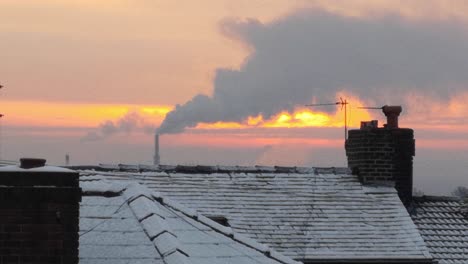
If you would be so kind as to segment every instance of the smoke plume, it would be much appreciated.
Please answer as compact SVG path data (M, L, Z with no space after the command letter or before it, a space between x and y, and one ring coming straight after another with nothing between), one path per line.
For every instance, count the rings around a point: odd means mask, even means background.
M93 141L102 140L115 134L120 133L130 133L137 130L142 131L149 134L155 131L155 127L147 123L143 117L136 112L129 112L123 117L116 121L107 120L100 124L96 130L88 132L80 141Z
M265 24L252 20L242 22L226 21L221 25L225 34L240 40L251 48L252 52L239 70L225 69L218 69L214 81L214 90L212 96L197 95L191 100L168 113L160 128L160 133L178 133L201 122L231 121L238 122L245 121L248 116L262 115L265 119L283 110L292 111L295 107L310 103L314 100L321 102L334 102L337 92L344 90L358 96L364 100L385 103L402 103L405 95L410 92L420 92L441 100L448 99L451 95L468 87L468 38L466 25L451 21L412 21L396 16L373 18L361 18L345 17L317 11L308 11L295 14L269 24Z

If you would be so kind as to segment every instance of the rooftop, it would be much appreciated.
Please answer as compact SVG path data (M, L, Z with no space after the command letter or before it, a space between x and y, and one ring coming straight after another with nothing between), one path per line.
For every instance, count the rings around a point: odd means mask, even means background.
M414 198L415 204L411 215L421 234L430 252L437 261L441 264L457 264L468 263L468 220L466 208L467 206L466 201L452 197L423 196Z
M98 180L125 183L134 181L190 209L195 209L203 216L223 216L228 220L233 232L255 240L291 258L312 263L326 260L337 262L354 262L386 260L414 263L422 262L427 263L432 259L419 233L393 187L389 186L365 186L345 168L264 167L186 166L146 166L120 165L120 166L81 167L80 176L82 182Z
M218 224L192 210L188 209L157 192L153 192L135 182L116 183L90 177L81 180L80 184L84 193L80 213L80 263L149 263L179 264L190 263L232 263L251 264L255 263L292 264L296 262L263 245Z

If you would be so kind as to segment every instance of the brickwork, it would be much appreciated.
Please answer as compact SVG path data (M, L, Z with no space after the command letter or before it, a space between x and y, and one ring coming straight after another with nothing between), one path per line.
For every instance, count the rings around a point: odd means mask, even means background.
M0 176L0 264L8 263L23 264L30 263L39 264L43 263L72 264L78 263L79 203L81 199L81 190L78 186L78 173L61 173L5 172L1 171ZM40 179L47 175L45 183L40 185Z
M357 174L363 183L395 182L395 186L401 199L406 204L410 204L412 197L413 175L413 157L415 154L415 146L414 133L412 129L393 128L393 129L381 128L354 130L349 131L348 138L345 145L348 162L348 167L356 174Z

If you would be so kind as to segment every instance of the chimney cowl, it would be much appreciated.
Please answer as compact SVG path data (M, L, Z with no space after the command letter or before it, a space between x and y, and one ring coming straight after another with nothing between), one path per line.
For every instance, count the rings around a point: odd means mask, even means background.
M400 106L390 106L386 105L382 107L382 110L386 117L387 117L387 121L386 128L398 128L398 118L400 114L402 111L402 107Z
M46 159L34 158L21 158L20 161L20 167L24 169L29 169L34 168L41 167L45 166L46 163Z

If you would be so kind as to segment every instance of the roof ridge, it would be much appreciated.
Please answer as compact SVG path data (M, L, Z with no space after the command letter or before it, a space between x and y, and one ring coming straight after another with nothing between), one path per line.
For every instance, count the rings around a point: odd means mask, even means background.
M428 195L425 195L421 196L417 196L413 197L413 199L419 202L422 201L438 201L447 202L445 201L452 202L463 202L463 199L460 198L455 196L446 196Z
M157 250L166 264L191 264L187 253L183 251L177 237L174 232L170 227L162 213L155 203L156 202L151 193L148 189L137 182L129 184L123 193L129 206L144 230L146 234Z
M126 188L128 184L121 183L117 182L110 182L99 177L90 177L90 179L80 180L80 187L82 188L82 192L84 196L93 196L100 195L106 197L120 196Z
M290 166L265 166L261 165L249 166L241 166L237 165L233 166L213 165L153 165L131 164L100 164L96 166L68 166L67 168L78 170L112 171L131 172L165 172L194 174L201 173L285 173L308 174L312 173L319 174L349 174L350 172L349 168L345 167L312 167Z
M266 245L260 243L244 235L236 233L229 227L224 226L218 223L199 213L195 209L188 208L181 204L162 195L158 192L154 191L153 190L152 195L156 200L162 204L166 205L180 212L198 222L205 225L235 241L253 249L262 253L267 257L275 260L282 263L287 264L301 264L301 262L296 261L291 258L284 255L272 249Z

